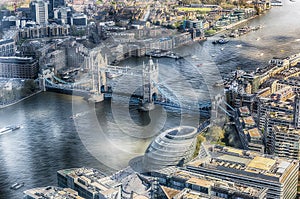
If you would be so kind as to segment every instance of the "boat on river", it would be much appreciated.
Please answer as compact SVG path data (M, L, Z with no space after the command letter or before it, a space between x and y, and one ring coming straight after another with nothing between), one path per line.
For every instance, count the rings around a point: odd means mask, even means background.
M124 74L111 73L107 72L107 78L111 79L122 76Z
M149 56L156 58L160 58L164 57L169 58L178 59L182 58L182 57L175 53L171 51L165 50L158 49L151 51L146 53L146 54L144 55Z
M214 44L225 44L229 42L229 40L225 38L221 39L219 39L212 42Z
M24 186L25 183L23 182L21 183L15 183L10 186L10 189L16 190L19 189Z
M5 127L0 129L0 135L3 134L13 131L14 131L21 128L18 124L17 126L11 126Z

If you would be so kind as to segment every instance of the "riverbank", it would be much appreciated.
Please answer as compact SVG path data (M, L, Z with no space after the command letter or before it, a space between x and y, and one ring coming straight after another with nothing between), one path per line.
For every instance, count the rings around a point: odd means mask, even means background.
M235 23L233 23L223 27L219 30L214 33L215 34L213 34L209 36L214 36L226 31L231 31L232 29L233 28L246 23L254 19L259 16L261 15L255 15L251 17L237 22Z
M2 105L0 105L0 109L2 109L16 104L33 96L42 92L42 90L40 90L30 95L20 99L16 101L14 101L8 104Z

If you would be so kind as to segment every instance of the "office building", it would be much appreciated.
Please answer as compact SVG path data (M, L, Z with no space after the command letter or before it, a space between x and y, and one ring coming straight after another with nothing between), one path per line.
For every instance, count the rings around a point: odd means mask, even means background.
M34 0L30 2L31 15L33 22L34 20L37 24L42 25L48 24L48 2L43 0Z
M267 198L272 199L280 199L295 198L297 193L299 162L295 160L269 156L260 153L215 145L213 145L206 143L202 143L199 155L199 159L189 163L186 167L187 171L193 172L207 176L226 180L246 186L252 187L263 188L267 188Z
M54 16L54 11L56 8L65 7L65 1L63 0L49 0L49 10L48 8L49 13L49 17L51 20Z
M86 26L87 24L87 15L86 15L82 13L76 13L72 15L71 20L71 25L78 26Z
M203 29L203 21L201 20L191 21L193 20L187 20L184 22L186 27L184 28L190 28Z
M88 199L92 199L110 197L114 197L118 195L118 189L111 189L100 184L98 181L99 180L105 177L105 175L99 171L95 169L82 168L79 168L75 169L71 169L61 170L57 172L58 184L59 187L68 188L70 188L78 192L80 196L81 196Z
M71 9L70 7L63 7L59 8L55 8L53 12L54 12L54 19L57 19L60 24L69 24L68 22L70 21Z
M179 167L169 167L156 171L151 172L151 176L156 178L160 187L157 194L160 198L208 198L217 199L221 198L236 199L262 199L266 198L267 190L266 188L256 188L248 186L242 185L228 181L203 175L198 174L195 172L188 171L183 168Z
M3 39L1 40L0 41L0 56L12 56L14 55L16 51L16 47L15 42L13 39L9 39L5 40Z
M38 26L35 25L31 27L25 27L19 30L18 34L20 39L27 39L40 38L49 37L62 36L66 36L70 35L70 26L65 24L66 25L48 24L50 25Z
M38 61L32 58L24 57L0 57L0 77L11 78L16 78L33 79L37 78L39 69L38 65Z
M7 16L9 17L4 16L4 19L3 17L1 25L2 29L6 30L4 29L9 29L13 27L15 28L19 28L21 24L20 23L20 19L18 17L14 16Z
M149 178L142 176L134 171L129 167L126 168L110 176L106 176L98 170L89 168L82 168L68 169L57 171L58 186L65 188L70 188L78 192L79 195L87 199L116 199L114 198L130 199L135 197L138 198L150 198L151 194L151 189L149 189L151 186Z

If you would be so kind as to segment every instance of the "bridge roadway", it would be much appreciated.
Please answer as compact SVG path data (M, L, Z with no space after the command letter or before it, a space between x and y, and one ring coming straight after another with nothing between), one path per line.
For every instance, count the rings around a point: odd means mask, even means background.
M200 112L200 116L207 118L211 117L210 116L211 110L211 106L209 102L205 102L206 105L199 103L199 106L187 107L189 106L180 106L180 104L174 103L170 101L166 101L161 99L157 99L153 101L155 105L159 105L163 107L167 110L174 112L186 113L190 113L199 114ZM130 101L129 104L132 105L140 106L141 104L142 96L135 95L131 95ZM129 96L128 94L125 95Z
M161 97L163 98L158 98L154 100L154 104L162 106L168 110L177 112L181 112L196 113L206 118L209 118L211 113L211 103L210 101L206 101L195 103L197 102L189 104L184 102L180 103L177 100L165 98ZM64 84L55 84L49 80L46 79L46 86L48 90L69 94L75 94L75 93L82 96L86 96L90 93L89 89L84 87L80 87L79 85L69 84L68 85ZM111 98L112 94L117 95L131 97L130 102L131 105L140 105L142 97L141 95L135 94L131 94L123 92L104 92L105 98ZM235 110L225 102L224 102L226 106L227 106L232 110L227 112L226 108L219 106L220 109L225 112L228 116L233 117L231 116L235 115L229 112L234 112Z
M171 111L178 112L194 113L199 114L199 112L201 117L209 118L211 114L211 101L205 101L201 102L187 103L183 102L179 103L178 100L170 99L162 97L163 98L158 98L154 100L154 104L162 106L166 109ZM82 87L78 85L65 85L55 84L48 80L46 80L46 86L48 90L69 94L77 94L83 96L87 96L90 94L90 90L88 88ZM133 94L122 92L103 92L106 99L112 97L112 95L126 96L131 98L129 103L132 105L140 105L142 96L138 94ZM235 109L230 106L230 105L223 101L226 106L230 108L230 111L226 110L226 109L219 105L218 107L229 116L233 118Z
M169 89L164 86L158 83L154 83L154 84L161 95L154 100L154 104L160 105L170 110L175 111L182 110L182 109L191 111L191 112L195 111L195 112L200 110L201 115L206 116L204 117L209 117L211 105L209 101L197 103L198 102L190 102L176 99L176 96L169 94ZM64 93L71 94L74 92L78 93L82 93L86 96L89 92L90 88L79 85L83 82L70 83L63 80L53 75L52 78L60 84L55 83L48 79L45 79L46 87L53 90L57 91L62 90L60 91ZM112 92L108 92L102 91L107 99L114 95L126 96L137 99L135 101L131 100L131 103L139 104L141 102L140 99L143 99L142 95L137 94L133 94L117 91ZM122 70L128 74L129 67L120 67L115 66L104 70L107 71L113 71L109 69L113 69L114 72ZM135 74L132 70L130 75L134 74L134 76L141 76L136 72L141 70L135 70Z
M209 117L210 115L210 111L212 106L210 101L202 102L188 102L182 99L179 101L176 96L171 95L170 89L164 85L158 82L154 82L153 79L151 82L157 89L160 93L162 98L158 99L158 98L154 100L154 104L162 105L166 108L178 109L182 110L182 109L194 111L198 109L200 111L200 115L206 116L204 117ZM104 68L100 68L100 71L118 74L123 74L132 76L136 76L140 77L143 72L143 70L135 68L132 68L128 66L123 67L121 66L116 66L108 65ZM233 117L234 115L235 110L228 104L223 100L221 101L225 103L225 108L218 104L218 108L221 110L230 117ZM229 107L229 111L228 112L227 107ZM124 95L128 95L130 94L126 94Z
M210 124L210 120L206 120L200 124L197 129L197 132L201 133L202 132L206 130L208 127L209 129L211 122Z
M177 96L172 95L169 88L164 85L160 83L155 82L152 80L151 82L157 89L160 95L154 99L154 104L160 105L170 110L174 111L183 110L187 110L191 112L199 112L200 110L200 115L205 117L209 117L211 112L212 105L210 101L198 102L191 102L184 99L178 99ZM46 87L51 89L55 89L57 90L61 89L67 93L73 94L73 90L76 93L84 93L84 95L88 94L90 91L92 89L86 86L80 86L87 82L80 82L72 83L66 82L56 77L53 73L52 78L60 83L58 84L54 83L48 79L45 79ZM124 74L132 76L141 76L142 70L126 66L124 67L116 66L112 66L108 65L108 66L104 68L100 67L99 70L103 72L109 72L119 74ZM140 105L141 101L143 97L137 94L126 93L118 91L110 92L105 92L101 91L101 93L104 93L105 97L108 98L112 97L112 94L118 95L127 96L131 97L131 103L133 102L136 104ZM229 105L223 101L225 105L232 110L227 112L227 108L224 108L218 104L218 108L225 112L228 116L232 117L234 115L229 112L236 111Z

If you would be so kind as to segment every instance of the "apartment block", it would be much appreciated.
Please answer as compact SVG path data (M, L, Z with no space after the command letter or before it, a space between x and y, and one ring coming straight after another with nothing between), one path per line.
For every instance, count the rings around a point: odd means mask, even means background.
M39 69L38 62L38 61L32 58L24 57L0 57L0 77L12 78L16 78L33 79L37 78Z
M234 199L262 199L266 198L267 190L266 188L256 188L250 187L245 186L215 177L211 177L199 174L193 171L188 171L181 167L176 167L168 167L167 168L151 172L151 176L155 177L157 179L159 187L158 192L158 198L172 198L176 199L193 198L200 198L219 199L223 198Z
M235 117L235 122L236 128L238 132L240 140L244 149L249 150L251 150L263 153L264 152L263 137L261 131L258 129L255 121L251 115L251 113L247 106L244 106L237 109Z
M300 129L296 129L292 127L284 126L273 126L272 131L272 135L273 139L272 140L274 143L271 144L272 148L270 148L271 152L275 154L276 156L281 157L291 158L292 159L299 160L300 154Z
M206 143L201 144L200 158L190 163L186 166L187 171L193 172L207 176L226 180L246 186L267 189L267 199L280 199L295 198L297 193L299 163L297 160L287 159L265 155L260 153L215 145L213 145Z

